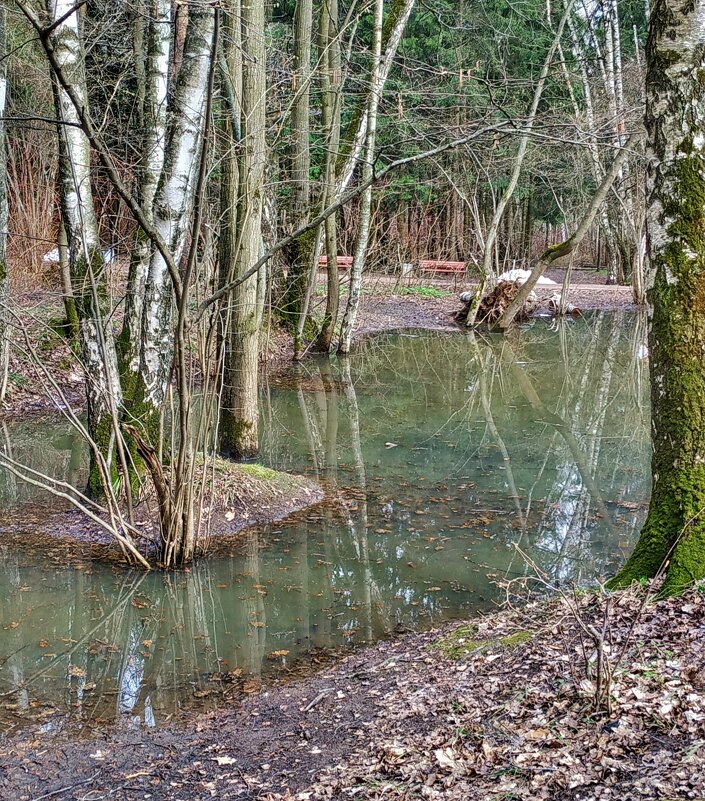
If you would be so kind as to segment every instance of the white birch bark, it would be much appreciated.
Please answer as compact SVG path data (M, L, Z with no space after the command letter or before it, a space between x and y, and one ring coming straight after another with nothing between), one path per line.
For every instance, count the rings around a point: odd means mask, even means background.
M593 174L596 184L600 183L604 174L604 170L600 161L598 148L592 90L586 66L587 61L586 56L582 49L572 16L568 16L568 24L571 36L572 51L576 63L580 65L580 71L588 132L588 148L592 166ZM599 214L599 221L600 227L607 241L610 254L614 254L616 250L616 244L606 207L601 207Z
M310 136L309 105L311 69L312 11L312 0L297 0L294 21L295 61L294 66L296 84L294 88L296 94L292 107L292 186L294 227L298 227L308 219L310 195L309 171L310 167L310 153L309 140Z
M389 33L383 42L384 52L381 57L378 71L371 80L369 89L351 139L344 143L345 155L334 159L333 191L323 192L321 198L323 205L337 202L349 186L358 166L367 135L370 98L374 93L381 96L404 31L414 5L415 0L403 0L402 4L396 6L392 11ZM308 316L308 311L314 288L320 254L322 247L324 230L319 228L316 232L313 244L305 254L309 260L307 280L298 317L295 339L295 358L300 357L302 338ZM339 41L337 37L335 43L329 46L327 56L331 63L337 59L330 52L331 48L339 50ZM325 225L327 242L332 242L330 235L334 221ZM339 95L342 91L342 82L335 93ZM301 265L299 265L298 280L302 278ZM341 112L339 107L333 114L337 115ZM353 115L353 120L358 116L357 111ZM337 137L340 144L340 133ZM322 344L326 341L318 339ZM322 14L327 10L323 7Z
M404 0L404 4L401 8L389 34L379 68L369 90L371 94L375 93L381 97L405 29L414 6L415 0ZM365 143L367 131L367 122L369 110L369 100L362 114L356 131L351 144L350 150L338 172L338 177L336 197L340 196L349 186L354 174L355 169L359 162Z
M54 88L59 140L59 170L62 213L68 239L70 268L79 317L81 346L86 382L90 433L104 451L107 444L105 430L109 417L113 419L122 400L114 339L106 318L107 306L105 270L91 188L91 158L89 142L81 127L76 107L66 92L55 82ZM85 104L87 100L78 14L73 0L49 0L48 12L56 24L54 35L54 50L58 64L64 75L72 84L76 97Z
M369 238L372 198L372 187L371 182L362 195L357 235L351 271L349 293L341 328L339 350L342 354L349 352L353 330L359 307L362 278L362 270L365 262ZM382 71L382 34L384 5L383 0L375 0L373 46L371 72L371 82L367 115L367 129L362 177L363 182L371 181L373 174L378 110L383 88L380 78Z
M482 267L482 277L488 289L492 289L494 285L494 271L492 265L495 241L507 207L514 193L520 177L529 141L529 136L535 121L546 80L557 49L559 46L568 17L572 12L573 0L568 0L554 37L543 64L539 79L535 89L530 109L524 128L525 132L521 138L509 181L502 194L497 205L485 238ZM468 315L467 325L474 325L474 315Z
M142 106L140 115L142 123L142 149L140 163L138 192L140 204L146 220L150 225L154 222L153 206L158 185L164 164L167 112L167 95L171 38L171 0L152 0L142 9L149 14L146 24L146 41L142 39L143 52L135 52L135 58L141 66L142 82ZM139 369L140 343L144 294L153 249L153 245L142 229L138 228L132 246L123 327L120 346L121 370L135 375Z
M214 28L214 12L212 6L190 5L183 57L169 114L167 138L163 170L154 202L154 228L169 247L175 263L179 265L184 252L190 214L193 206L200 142ZM173 307L175 290L166 262L161 253L155 251L152 255L145 290L140 361L140 376L144 403L158 411L164 403L173 353Z

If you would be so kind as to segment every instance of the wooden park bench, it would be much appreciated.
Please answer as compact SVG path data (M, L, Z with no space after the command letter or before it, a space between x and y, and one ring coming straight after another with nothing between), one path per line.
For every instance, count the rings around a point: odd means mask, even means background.
M456 278L464 276L466 269L466 262L435 260L420 260L419 265L420 271L424 273L439 274L446 274L451 275Z
M353 256L338 255L336 259L338 269L348 269L352 267L353 261ZM319 258L319 266L325 268L328 264L328 257L324 255Z

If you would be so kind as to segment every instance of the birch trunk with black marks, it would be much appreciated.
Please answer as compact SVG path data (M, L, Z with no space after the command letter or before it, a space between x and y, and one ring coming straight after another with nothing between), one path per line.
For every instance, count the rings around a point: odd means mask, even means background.
M350 185L364 147L367 129L367 118L369 107L369 97L365 97L353 112L350 121L341 137L341 144L337 167L337 196L341 196ZM394 0L389 10L384 24L382 36L384 53L375 82L370 85L370 93L377 92L381 96L416 0Z
M705 88L704 72L705 32L705 1L685 5L674 0L658 0L652 8L647 53L647 224L649 260L647 282L652 420L652 492L648 515L639 540L628 562L612 581L613 586L626 586L632 581L666 571L663 593L676 593L705 575L705 370L702 365L705 351Z
M9 363L9 340L7 334L7 325L9 294L9 272L7 258L8 205L7 184L7 156L5 138L5 124L4 120L7 90L6 9L4 5L0 7L0 405L4 400L7 386Z
M107 281L91 187L91 155L89 141L82 129L76 106L55 79L54 89L59 145L59 172L61 213L66 230L69 252L69 265L79 320L81 352L86 381L89 432L108 465L115 465L114 449L120 445L116 441L118 411L122 402L122 397L114 338L109 321L110 305L107 290ZM71 83L76 97L85 104L87 99L78 13L71 0L49 1L48 10L50 17L56 24L53 36L55 57L64 75ZM89 490L100 494L104 478L93 463L89 480Z
M365 94L361 96L351 114L344 136L342 136L339 118L342 108L342 73L340 31L336 35L339 7L335 8L332 2L321 8L321 24L319 28L319 52L321 32L328 37L329 43L325 58L320 57L321 74L329 73L332 98L335 102L332 113L331 142L336 145L335 150L327 148L323 169L324 183L317 208L319 214L327 206L337 202L348 189L359 164L367 133L367 119L370 93L377 92L381 96L413 7L415 0L396 0L391 5L382 29L382 54L380 68ZM319 227L295 245L295 253L302 247L309 251L303 260L308 266L308 275L298 313L298 320L295 336L294 358L299 358L303 347L304 332L311 329L308 312L315 284L319 258L323 241L328 252L337 244L336 219L328 217L322 231ZM328 336L332 336L336 321L338 298L328 294L325 318L314 347L318 350L330 349L330 343L325 347ZM328 271L335 278L333 271L338 268L328 256ZM332 159L333 177L328 176L329 158ZM325 97L322 101L322 117L326 116ZM348 52L352 42L352 36L348 43ZM324 136L328 129L324 122ZM332 185L327 183L330 178Z
M362 173L362 181L371 183L363 193L361 199L357 235L351 270L349 293L345 312L341 326L339 349L341 353L349 353L353 330L359 308L362 280L362 271L366 258L370 229L372 201L372 187L371 180L374 173L374 164L378 110L383 89L380 77L382 70L382 45L384 0L375 0L372 57L372 63L370 69L371 82L367 113L367 126Z
M135 37L135 56L139 89L137 98L142 137L137 193L140 205L145 218L151 226L154 222L154 201L164 163L167 111L167 93L170 65L169 60L171 40L171 0L149 0L138 9ZM139 370L143 304L148 272L154 248L151 241L142 228L138 228L132 244L125 302L125 311L122 330L118 342L118 352L123 388L129 399Z
M229 190L221 196L227 204L237 200L237 210L234 214L223 208L224 223L237 228L226 230L220 255L231 281L242 277L260 256L262 248L263 189L266 161L265 131L266 127L265 18L263 3L244 0L235 24L241 24L240 33L242 84L241 140L239 144L237 166L239 170L237 199ZM260 307L266 271L265 266L238 285L229 296L226 318L224 378L220 419L220 449L224 454L237 458L247 458L255 455L258 449L258 374ZM226 53L232 45L226 43ZM232 8L239 4L234 0Z
M210 65L215 16L213 7L203 4L194 4L190 6L182 61L173 94L173 101L168 111L168 126L163 168L154 202L153 220L155 230L168 247L174 262L177 266L181 263L189 231L189 223L194 201L194 192L199 162L199 148ZM156 448L159 413L164 406L174 351L174 301L180 301L176 277L171 275L166 260L158 250L152 252L145 288L142 316L139 374L131 404L131 412L140 424L149 443Z

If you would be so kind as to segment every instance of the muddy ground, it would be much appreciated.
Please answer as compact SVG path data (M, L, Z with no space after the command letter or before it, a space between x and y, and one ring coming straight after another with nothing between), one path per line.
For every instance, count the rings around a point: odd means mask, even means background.
M199 801L207 799L449 799L555 799L559 801L598 799L705 799L705 605L699 592L655 604L643 589L612 597L608 608L604 596L589 593L533 603L432 632L410 635L357 652L312 678L272 688L229 709L157 730L114 728L79 739L37 732L4 742L0 750L0 797L20 801L80 801L151 799L155 801ZM594 649L586 630L591 624L608 633L611 680L599 699Z
M208 480L213 482L204 495L205 512L201 530L209 553L228 552L246 530L271 524L323 500L326 493L317 482L305 476L289 474L254 465L228 463L226 476L219 468L221 461L217 460L215 469L209 469ZM42 546L53 551L63 551L67 565L74 558L92 558L124 564L124 556L113 535L75 508L51 498L2 510L0 517L0 545L14 547L27 547L36 550ZM134 520L139 536L135 540L140 552L153 564L157 563L160 534L157 523L156 500L151 494L134 507Z

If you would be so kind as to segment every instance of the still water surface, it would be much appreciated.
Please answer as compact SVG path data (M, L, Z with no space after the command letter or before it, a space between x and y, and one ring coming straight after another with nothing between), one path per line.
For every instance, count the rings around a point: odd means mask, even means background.
M613 568L630 549L645 513L649 490L648 389L643 320L635 315L599 315L557 325L539 321L509 337L482 339L463 334L405 332L377 337L347 360L313 361L262 389L262 462L271 467L316 475L327 488L328 502L284 522L247 535L231 557L203 559L188 572L140 575L79 559L67 568L45 554L0 547L0 726L9 731L30 721L48 727L117 718L127 723L157 725L190 709L227 703L273 679L321 664L331 654L402 631L425 628L490 607L501 594L496 582L540 568L553 582L589 582ZM86 466L80 443L58 423L5 424L0 433L15 458L78 483ZM0 507L30 501L34 491L0 472Z

